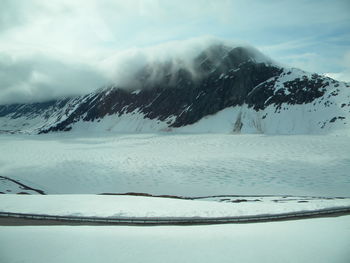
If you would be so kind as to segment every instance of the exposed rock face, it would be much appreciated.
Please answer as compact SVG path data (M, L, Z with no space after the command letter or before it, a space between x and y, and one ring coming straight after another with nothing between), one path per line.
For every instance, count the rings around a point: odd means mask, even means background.
M265 132L267 125L274 125L266 122L274 114L290 110L293 105L308 105L306 112L320 112L320 116L315 123L313 129L323 129L330 123L341 122L344 126L349 116L350 102L349 84L338 82L329 78L315 74L311 74L295 69L286 69L276 65L267 60L259 61L251 50L242 47L232 48L222 45L215 45L202 52L193 62L192 68L182 67L175 68L171 63L161 63L157 65L147 66L138 72L135 77L142 85L141 89L125 89L117 87L105 88L84 96L41 103L8 105L0 106L0 131L15 132L25 131L43 133L54 131L67 131L72 129L76 123L87 122L94 122L96 126L107 116L130 116L136 113L142 115L143 119L154 120L158 123L163 123L161 127L178 128L197 123L206 116L210 116L228 108L245 108L243 113L241 109L232 119L232 132L239 132L252 121L255 126L257 132ZM327 114L321 114L326 107L330 108ZM305 113L306 118L316 118L312 115ZM155 126L154 131L160 130ZM285 113L282 118L289 115Z

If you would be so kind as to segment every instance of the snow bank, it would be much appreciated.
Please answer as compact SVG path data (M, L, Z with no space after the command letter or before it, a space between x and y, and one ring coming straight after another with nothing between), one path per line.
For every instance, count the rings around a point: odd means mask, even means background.
M112 217L224 217L284 213L300 211L306 211L336 207L350 207L350 198L346 199L333 199L311 198L295 197L291 198L275 197L236 197L232 198L228 197L224 197L213 199L187 200L164 198L133 196L112 196L90 195L48 195L44 196L40 195L25 196L19 195L0 195L0 212L26 213L35 214L85 216Z

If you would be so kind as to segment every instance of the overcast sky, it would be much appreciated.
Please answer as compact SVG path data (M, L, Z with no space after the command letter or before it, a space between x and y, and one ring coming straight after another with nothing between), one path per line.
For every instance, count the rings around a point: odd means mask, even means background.
M60 96L86 93L111 81L111 75L121 63L111 62L112 58L117 59L121 51L145 48L171 41L179 41L191 38L201 39L202 36L212 36L230 40L244 41L256 47L276 61L306 70L321 73L335 73L331 76L350 82L350 0L296 0L292 1L276 0L119 0L0 0L0 103L31 101L40 101Z

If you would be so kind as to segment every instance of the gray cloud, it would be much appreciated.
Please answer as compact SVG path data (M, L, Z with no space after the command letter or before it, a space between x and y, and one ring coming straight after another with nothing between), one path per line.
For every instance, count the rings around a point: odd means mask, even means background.
M341 81L350 82L350 48L344 55L341 61L340 62L344 67L344 69L342 71L338 72L333 72L327 73L327 75L333 78L337 79Z
M243 42L229 41L207 36L180 41L173 41L146 48L134 48L116 52L104 59L99 60L95 63L80 63L76 60L50 52L46 53L39 53L35 51L17 52L17 55L4 54L0 55L0 103L29 102L43 101L60 97L85 94L106 85L113 84L122 88L133 89L141 88L146 84L154 84L164 73L164 66L167 65L167 74L174 76L178 69L185 68L190 71L194 78L199 77L192 60L210 46L222 44L230 48L241 46L248 48L257 61L271 61L258 51ZM147 66L149 70L147 80L135 78L136 74Z
M206 52L208 57L213 56L218 56L210 51L209 47L222 45L228 51L233 48L240 46L246 48L257 62L271 62L271 59L267 57L254 48L244 42L240 41L225 40L210 36L204 36L180 41L171 41L154 46L145 48L134 48L119 52L101 62L100 67L106 74L112 82L124 88L129 88L136 89L149 84L154 84L167 73L171 81L179 69L187 69L195 80L201 76L194 61L202 52ZM135 75L145 68L147 66L147 79L143 80L136 78Z
M106 77L96 69L89 66L55 59L41 55L34 55L22 58L15 58L8 55L0 55L0 103L34 102L43 101L65 96L72 96L87 93L101 86L106 83Z
M0 16L0 30L6 30L16 26L22 24L26 21L26 15L25 15L23 3L25 3L23 0L21 4L16 1L7 0L3 0L1 1Z

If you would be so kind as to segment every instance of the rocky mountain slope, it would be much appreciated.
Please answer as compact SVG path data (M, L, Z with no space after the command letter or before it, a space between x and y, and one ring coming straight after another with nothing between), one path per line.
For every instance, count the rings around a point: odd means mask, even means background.
M175 66L172 61L161 62L143 67L135 75L135 79L140 85L126 88L113 85L80 97L60 99L48 102L24 104L0 105L0 131L4 133L44 133L60 131L80 131L149 132L167 131L184 132L218 132L284 134L315 133L325 133L336 130L349 130L350 106L350 85L327 77L277 65L256 51L245 47L230 47L223 44L216 44L205 49L193 61L190 67L180 62Z

